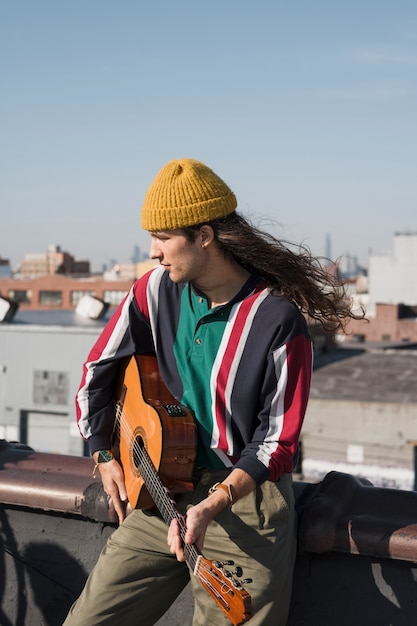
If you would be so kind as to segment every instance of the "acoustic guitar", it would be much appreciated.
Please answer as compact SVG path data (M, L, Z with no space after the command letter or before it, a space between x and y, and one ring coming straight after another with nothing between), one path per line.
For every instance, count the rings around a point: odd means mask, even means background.
M195 424L190 411L177 402L167 389L160 375L156 357L152 355L134 355L123 368L116 396L116 414L113 449L123 468L129 501L132 508L157 508L168 526L174 518L179 522L180 534L184 540L186 529L185 522L170 494L183 492L193 489L192 476L195 457ZM206 559L194 544L184 544L185 559L190 569L234 626L238 626L251 618L251 600L249 595L234 575L223 566L234 564L230 561L221 562Z

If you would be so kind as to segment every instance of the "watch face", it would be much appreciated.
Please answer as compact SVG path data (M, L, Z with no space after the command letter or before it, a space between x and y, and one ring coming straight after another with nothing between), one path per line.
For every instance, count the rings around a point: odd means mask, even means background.
M112 460L114 458L112 452L109 450L100 450L98 456L97 462L99 463L108 462Z

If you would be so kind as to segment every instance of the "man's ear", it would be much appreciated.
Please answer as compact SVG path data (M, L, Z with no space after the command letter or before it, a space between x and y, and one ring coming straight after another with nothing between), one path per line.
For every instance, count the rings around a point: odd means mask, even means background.
M200 229L200 236L201 246L203 247L207 247L214 239L214 231L212 227L208 224L203 224Z

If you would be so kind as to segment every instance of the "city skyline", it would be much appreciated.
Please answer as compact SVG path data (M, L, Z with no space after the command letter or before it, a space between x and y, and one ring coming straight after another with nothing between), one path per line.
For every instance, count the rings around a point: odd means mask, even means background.
M128 0L118 5L108 0L86 3L75 0L69 6L44 0L34 3L24 0L18 3L0 3L3 93L2 98L1 200L2 221L0 254L15 266L27 252L41 252L55 242L79 259L90 258L94 272L111 259L128 262L134 245L147 252L150 238L140 229L139 214L144 193L161 167L172 158L191 157L204 161L220 175L236 193L241 213L285 240L305 243L316 255L326 255L328 235L334 259L348 254L367 266L368 254L390 253L395 232L417 231L415 174L417 163L416 81L417 51L417 5L409 0L341 4L320 0L313 4L303 0L295 4L264 0L255 4L243 0L213 1L208 7L185 0L179 4L161 0L146 4Z
M91 266L91 272L100 272L103 268L108 269L118 264L134 264L149 259L149 246L142 247L137 244L133 244L130 251L126 248L124 258L117 258L114 256L104 259L96 261L96 267L92 267L93 263L88 254L88 253L81 257L73 254L71 250L65 248L59 243L49 244L44 250L33 250L24 252L23 256L13 265L11 262L10 266L12 271L17 271L22 262L32 257L46 257L48 251L52 248L56 249L60 252L67 253L73 257L75 261L89 262ZM323 255L324 259L334 260L341 263L356 262L363 268L368 267L365 265L360 265L359 261L356 255L348 253L336 259L332 254L332 243L330 234L327 234L323 246ZM10 260L0 255L0 260L6 261Z
M18 261L13 264L11 260L5 257L0 253L0 260L6 261L10 261L10 266L12 271L16 271L23 260L30 255L46 255L47 251L50 247L57 247L61 251L69 254L74 257L74 261L85 261L90 263L91 271L95 273L111 268L117 264L132 264L140 262L149 258L149 244L142 247L135 242L129 252L127 246L123 258L117 258L113 255L101 260L97 258L93 261L90 257L88 253L83 256L77 256L70 250L58 243L51 243L43 250L36 250L26 251ZM368 257L363 261L353 252L348 251L344 254L337 256L333 255L333 246L330 233L326 233L321 252L316 250L316 254L325 261L330 260L335 262L342 266L351 268L350 274L354 273L356 270L367 269L368 265L369 256L391 256L393 252L393 241L396 236L401 235L416 235L417 233L413 231L398 231L393 233L390 245L382 250L374 252L369 248L368 253ZM144 237L148 237L148 233L143 233Z

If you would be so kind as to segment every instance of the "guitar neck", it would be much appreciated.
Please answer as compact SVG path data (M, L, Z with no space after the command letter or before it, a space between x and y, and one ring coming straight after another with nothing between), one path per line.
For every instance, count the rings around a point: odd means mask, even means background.
M168 491L163 484L151 459L145 447L136 442L135 445L135 460L139 471L146 487L161 515L168 527L174 518L179 523L180 535L184 542L186 530L183 518L177 509L175 503L170 496ZM197 570L201 555L195 544L184 544L183 548L186 561L193 572Z

